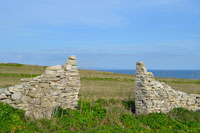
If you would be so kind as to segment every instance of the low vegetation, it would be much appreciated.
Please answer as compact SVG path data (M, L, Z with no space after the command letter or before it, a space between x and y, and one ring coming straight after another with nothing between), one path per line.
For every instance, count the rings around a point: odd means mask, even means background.
M196 132L196 133L200 132L200 112L191 112L182 108L178 108L173 110L167 114L162 114L154 113L156 114L142 115L137 117L130 111L135 107L130 105L135 102L127 101L123 101L123 102L115 100L100 100L90 102L82 100L79 101L79 106L78 110L69 110L71 109L64 110L60 108L57 109L52 119L48 120L40 119L42 120L32 120L25 117L22 110L15 109L5 104L0 103L0 132L28 132L26 133L34 132L75 132L73 133L80 132L128 132Z
M200 111L193 112L185 109L179 108L173 110L167 114L162 114L156 113L147 115L135 116L134 113L135 109L134 100L134 75L116 74L108 72L104 72L84 70L80 70L81 76L81 89L79 95L79 105L77 110L69 110L71 109L64 110L61 108L57 108L51 120L35 120L25 117L22 110L15 109L6 104L0 102L0 133L13 132L21 132L25 133L36 132L86 132L192 132L196 133L200 132ZM46 67L41 66L34 66L8 63L10 64L0 63L0 87L7 87L15 84L19 84L21 78L29 78L37 76L43 73ZM200 93L200 80L175 79L173 78L158 78L159 81L165 82L170 85L175 89L190 93Z

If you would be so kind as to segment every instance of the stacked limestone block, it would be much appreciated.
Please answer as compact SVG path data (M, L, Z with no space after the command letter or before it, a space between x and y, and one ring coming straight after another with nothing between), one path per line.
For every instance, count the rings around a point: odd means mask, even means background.
M43 118L50 119L55 108L59 107L60 106L65 109L68 108L74 109L77 107L78 103L78 95L80 87L80 79L79 72L77 68L77 61L75 56L70 56L66 63L62 66L59 65L55 66L47 67L44 74L40 76L30 79L22 79L22 84L7 88L3 89L0 89L0 101L4 102L9 104L15 108L18 108L24 110L26 116L31 117L37 119Z
M183 92L174 90L169 86L162 82L156 81L152 73L147 71L144 64L142 62L138 62L137 64L136 71L136 87L135 91L136 99L135 103L136 107L136 113L137 115L141 114L158 113L166 113L173 109L174 108L182 107L193 111L200 110L200 95L194 94L187 94Z

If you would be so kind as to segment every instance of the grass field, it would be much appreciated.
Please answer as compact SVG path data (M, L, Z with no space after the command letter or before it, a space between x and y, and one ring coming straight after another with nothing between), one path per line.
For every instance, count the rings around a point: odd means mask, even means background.
M135 75L116 74L108 72L104 72L87 70L80 70L81 80L81 87L79 95L79 110L61 110L53 118L52 120L34 120L24 117L23 111L17 110L2 103L0 103L0 133L9 132L59 132L131 132L193 132L197 133L200 132L200 111L193 112L182 109L176 109L167 114L157 114L143 115L139 117L134 116L134 91L135 87L134 83ZM44 66L36 66L17 64L8 64L0 63L0 88L11 86L16 84L20 84L20 78L31 78L40 75L44 72L45 68ZM189 93L200 93L200 80L195 80L168 78L156 78L159 80L168 84L177 90L180 90Z
M109 72L104 72L88 70L80 70L81 80L81 84L80 97L86 99L92 99L92 100L101 98L110 99L112 98L117 99L133 99L134 97L134 89L135 87L134 82L135 76L133 75L120 74L116 74ZM0 87L6 87L11 86L16 84L20 84L20 79L23 78L29 78L34 77L40 75L44 72L45 68L46 67L40 66L36 66L17 64L5 64L1 63L0 66ZM189 93L200 93L200 80L185 79L165 78L156 78L159 80L168 84L174 88L174 89L183 91Z

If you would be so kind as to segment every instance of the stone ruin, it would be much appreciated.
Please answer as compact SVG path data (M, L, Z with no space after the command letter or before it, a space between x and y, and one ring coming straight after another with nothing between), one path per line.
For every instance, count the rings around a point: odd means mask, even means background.
M25 115L32 118L37 119L46 118L44 119L49 119L52 117L54 109L55 109L59 106L66 110L66 108L75 109L78 105L78 95L80 87L80 77L79 72L77 68L77 61L75 56L70 56L65 64L61 66L60 65L48 67L46 68L45 73L40 76L33 78L27 79L29 78L21 79L22 83L20 85L16 85L8 88L4 88L0 89L0 101L8 104L15 108L21 109L25 111Z
M64 109L70 108L71 109L76 109L78 105L78 95L80 87L80 77L79 72L77 66L77 61L75 56L70 56L65 64L61 66L60 65L48 67L46 68L45 73L40 76L33 78L29 78L21 79L22 83L8 88L0 88L0 101L8 104L15 108L21 109L25 111L25 115L32 118L37 119L45 118L46 119L51 119L53 115L55 109L60 106ZM152 73L147 71L144 63L138 61L136 69L136 73L135 86L136 84L135 93L135 105L136 115L154 113L166 113L170 111L174 108L182 107L193 111L200 110L200 95L194 94L189 94L179 91L174 90L168 85L162 82L156 81Z
M179 91L174 90L168 85L162 82L156 81L152 73L147 71L144 64L142 62L138 62L137 64L136 71L136 75L135 86L136 84L135 95L136 98L135 103L136 115L154 113L166 113L172 110L172 109L181 107L193 111L200 110L200 95L194 94L189 94Z

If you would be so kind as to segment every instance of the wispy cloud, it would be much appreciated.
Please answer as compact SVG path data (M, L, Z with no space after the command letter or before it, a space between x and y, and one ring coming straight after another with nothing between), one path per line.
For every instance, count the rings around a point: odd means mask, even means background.
M103 0L99 1L91 0L75 0L77 1L61 0L57 1L53 0L27 1L28 0L8 0L0 2L0 14L1 18L0 25L0 60L4 62L19 62L33 64L53 65L62 63L69 55L74 54L79 55L80 65L84 67L95 67L99 66L106 67L122 67L135 66L135 62L139 60L152 62L153 66L168 63L175 64L179 61L182 66L186 61L191 61L190 66L195 66L196 61L199 56L199 24L200 7L199 9L200 0Z

